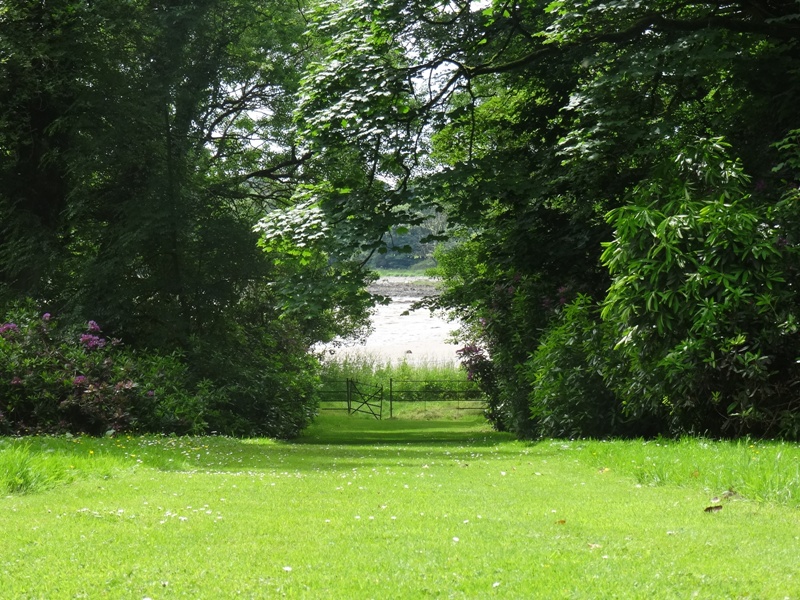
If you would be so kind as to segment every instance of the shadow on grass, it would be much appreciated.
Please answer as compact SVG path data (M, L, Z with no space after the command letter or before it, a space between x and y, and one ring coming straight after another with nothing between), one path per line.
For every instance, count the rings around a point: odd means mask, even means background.
M51 465L59 464L78 475L109 474L117 470L141 466L162 471L219 473L340 471L403 464L407 466L432 460L472 462L482 455L515 454L521 448L512 442L513 436L492 431L481 418L431 421L394 419L381 421L357 416L323 415L296 440L283 442L266 439L240 439L221 437L126 436L111 438L87 438L44 437L32 438L25 442L0 439L0 449L30 441L31 453L48 456Z
M377 420L355 416L323 415L297 439L291 443L301 445L357 445L419 445L434 446L438 445L457 446L486 447L513 440L513 435L493 431L481 417L467 418L456 420L421 420L403 419Z

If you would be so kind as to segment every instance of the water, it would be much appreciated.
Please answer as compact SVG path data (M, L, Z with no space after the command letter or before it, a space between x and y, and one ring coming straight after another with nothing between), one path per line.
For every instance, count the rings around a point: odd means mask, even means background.
M336 356L366 354L383 361L406 362L410 364L431 363L457 363L456 351L459 346L448 341L451 335L458 327L458 322L449 322L440 315L432 314L426 309L410 311L412 304L426 295L436 294L432 279L421 277L386 277L378 281L370 291L393 298L392 302L384 306L378 306L372 320L374 331L363 344L345 346L334 350Z

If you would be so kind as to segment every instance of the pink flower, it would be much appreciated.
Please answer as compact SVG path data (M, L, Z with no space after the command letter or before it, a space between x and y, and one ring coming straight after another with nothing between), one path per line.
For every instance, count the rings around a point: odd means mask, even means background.
M88 334L82 334L79 341L83 344L85 348L90 350L95 349L103 348L106 343L105 339L99 337L94 335Z
M51 318L51 314L49 313L44 313L42 316L42 320L46 322L50 320Z
M15 333L19 333L19 327L14 323L6 323L0 326L0 334L4 337Z
M101 329L95 320L89 320L88 323L88 331L95 333L97 332L101 332Z
M76 376L73 380L73 385L76 387L83 386L85 385L87 381L87 377L86 377L82 375L78 375L80 376Z

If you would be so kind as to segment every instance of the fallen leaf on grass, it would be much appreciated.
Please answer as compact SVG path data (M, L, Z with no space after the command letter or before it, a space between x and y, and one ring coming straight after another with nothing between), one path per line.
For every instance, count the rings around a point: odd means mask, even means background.
M708 513L721 511L723 507L722 505L711 505L713 506L709 506L704 509L704 512Z
M565 519L561 519L557 521L556 520L556 524L563 525L567 522L566 521Z

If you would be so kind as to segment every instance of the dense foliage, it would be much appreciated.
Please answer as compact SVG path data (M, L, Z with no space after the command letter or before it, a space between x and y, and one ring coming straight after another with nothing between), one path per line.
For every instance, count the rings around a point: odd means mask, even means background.
M797 221L798 212L796 192L774 205L761 204L740 164L727 158L719 141L711 140L685 152L644 185L631 191L632 203L610 212L609 219L615 226L615 238L607 246L602 258L614 278L603 307L605 320L618 326L619 346L625 360L620 372L606 374L629 413L659 415L673 428L701 433L783 433L797 438L800 433L797 420L800 398L793 389L800 380L797 337L800 312L796 296L797 251L792 223Z
M416 0L322 3L316 24L331 35L329 57L313 68L302 87L305 131L323 148L361 147L362 160L394 187L384 206L399 198L403 206L445 208L462 243L438 256L445 291L436 304L464 318L470 368L476 365L492 398L490 414L496 425L526 435L592 435L696 432L797 436L796 310L795 199L798 114L800 9L795 2L545 2L534 0L485 2ZM564 310L581 293L580 304Z
M172 356L188 369L186 394L202 386L210 399L204 415L210 429L224 432L292 435L305 425L313 411L314 366L307 356L309 345L361 326L368 311L368 295L349 296L346 290L363 287L363 273L351 266L298 273L256 245L266 234L253 228L265 215L294 204L299 187L312 173L302 167L309 156L297 150L293 113L300 72L314 52L315 40L304 37L305 23L301 4L247 0L96 1L60 0L46 3L10 0L0 5L0 314L25 299L69 325L95 320L138 353ZM325 259L345 265L349 256L329 242ZM298 276L313 293L314 306L297 287ZM347 272L347 289L329 284ZM0 372L18 376L11 363L0 365Z
M581 295L566 306L542 336L536 351L525 364L530 390L530 412L538 433L550 437L576 437L581 436L602 437L636 432L641 435L646 433L647 425L642 418L631 424L615 395L606 382L605 374L613 372L620 367L619 357L611 350L615 343L614 331L601 320L598 310L591 298Z
M464 364L491 396L488 415L496 426L525 436L696 433L800 436L797 316L798 181L800 177L800 6L789 0L716 2L560 0L318 0L294 3L249 0L7 1L0 6L0 308L5 313L22 302L75 328L93 319L140 356L167 357L186 370L182 394L199 394L203 420L211 430L289 436L304 427L314 410L315 364L306 351L316 342L363 331L370 304L365 266L439 242L446 222L452 241L436 254L444 292L432 305L454 313L464 321ZM23 380L9 357L2 373ZM29 413L17 426L34 427Z
M137 353L126 348L120 340L106 337L98 323L90 319L82 328L61 325L57 317L48 313L40 314L28 306L11 311L6 322L0 326L0 395L4 400L0 413L0 433L49 433L62 431L100 435L125 430L196 433L204 430L208 398L199 389L190 393L187 369L177 355L161 356Z

